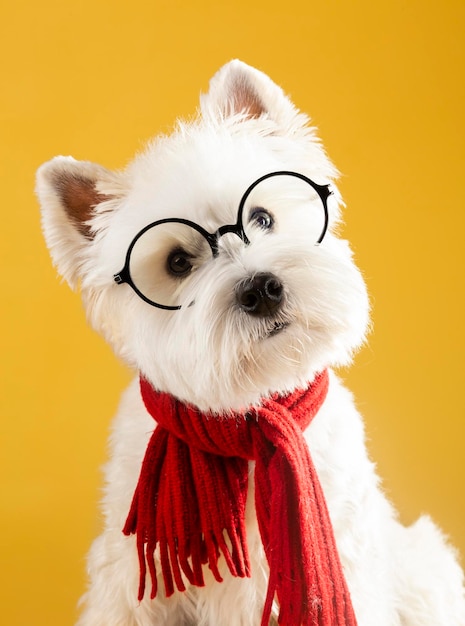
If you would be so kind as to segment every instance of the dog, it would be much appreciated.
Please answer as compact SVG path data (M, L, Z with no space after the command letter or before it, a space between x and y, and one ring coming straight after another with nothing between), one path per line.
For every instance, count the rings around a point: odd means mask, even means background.
M236 59L223 66L212 79L194 120L179 122L171 135L158 137L122 171L114 172L92 163L59 156L38 168L37 185L44 235L56 268L73 289L79 286L90 323L128 366L140 373L123 396L110 439L111 457L105 469L104 528L88 556L89 583L78 626L238 626L319 624L373 626L465 626L464 581L456 553L427 515L407 529L398 522L395 510L382 491L375 469L366 452L362 419L333 368L348 364L365 339L369 323L369 298L347 242L336 236L343 203L336 185L338 175L308 119L268 76ZM210 428L258 438L233 472L240 489L222 476L236 461L234 454L211 461L212 450L195 452L191 439L198 436L190 421L198 416L210 439ZM310 420L305 411L298 411L303 427L292 427L290 436L306 463L303 471L294 468L290 441L284 433L291 420L288 397L310 398L318 397ZM154 424L172 410L183 433L178 441L166 424ZM323 537L325 556L314 557L317 538L309 546L310 536ZM316 503L319 513L304 517L297 510ZM277 411L276 431L262 433ZM167 458L177 459L173 476L167 474ZM331 562L324 575L313 561ZM281 489L279 467L288 478ZM215 521L203 526L207 512Z

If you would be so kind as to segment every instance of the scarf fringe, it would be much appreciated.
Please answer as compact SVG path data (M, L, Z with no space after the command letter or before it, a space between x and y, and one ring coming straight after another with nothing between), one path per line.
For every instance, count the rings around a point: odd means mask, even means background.
M231 459L224 472L212 477L205 470L212 462L211 455L195 449L191 450L183 441L169 436L169 432L159 427L154 432L149 443L132 503L123 531L125 535L136 534L140 568L139 602L144 598L147 568L152 581L151 598L156 597L158 591L157 574L154 552L159 547L160 564L167 598L173 594L176 588L180 591L186 591L184 576L190 584L201 587L205 585L202 566L207 564L217 582L224 581L217 564L222 554L232 575L238 577L250 577L250 562L246 539L244 516L247 493L247 460ZM219 525L216 511L219 493L225 494ZM200 501L208 504L200 507ZM184 471L187 466L192 471Z

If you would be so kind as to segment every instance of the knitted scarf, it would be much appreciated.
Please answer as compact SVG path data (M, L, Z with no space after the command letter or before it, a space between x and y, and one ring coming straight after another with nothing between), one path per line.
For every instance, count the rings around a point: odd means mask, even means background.
M123 531L126 535L136 534L140 568L139 601L144 596L147 567L152 581L151 598L157 595L157 571L154 554L157 546L166 595L185 590L186 580L193 585L204 586L202 566L207 563L216 580L222 581L218 561L221 555L233 576L248 577L250 572L245 523L249 459L255 461L255 505L260 533L270 570L268 586L261 626L268 626L274 599L279 601L279 624L287 626L357 626L338 554L325 499L302 431L307 427L327 396L328 374L325 370L306 388L284 397L275 395L245 414L209 415L178 401L171 395L155 391L147 380L141 378L141 392L147 410L158 424L149 442L129 514Z

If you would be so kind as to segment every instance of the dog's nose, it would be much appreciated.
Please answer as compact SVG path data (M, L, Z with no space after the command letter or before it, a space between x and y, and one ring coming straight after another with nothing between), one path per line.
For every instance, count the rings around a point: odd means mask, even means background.
M266 317L275 313L279 308L283 299L283 287L280 281L272 273L262 273L256 275L240 284L236 293L236 300L241 309L250 314L255 316Z

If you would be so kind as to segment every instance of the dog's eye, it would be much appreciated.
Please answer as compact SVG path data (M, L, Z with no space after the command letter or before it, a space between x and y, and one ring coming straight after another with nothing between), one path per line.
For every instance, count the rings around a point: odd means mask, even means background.
M256 208L251 211L249 219L249 224L255 225L264 230L268 230L273 227L274 221L272 215L262 208Z
M191 257L188 253L181 249L176 249L171 252L167 259L167 269L169 273L173 275L178 277L182 277L188 274L192 270L192 265L190 261Z

